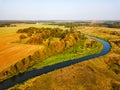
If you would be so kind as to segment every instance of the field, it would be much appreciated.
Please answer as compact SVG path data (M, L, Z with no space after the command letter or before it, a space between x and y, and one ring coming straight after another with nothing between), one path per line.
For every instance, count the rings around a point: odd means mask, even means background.
M47 74L36 77L27 81L22 84L19 85L19 84L12 88L10 89L12 90L16 89L33 90L49 90L47 89L52 90L120 90L120 42L119 44L120 38L120 29L118 28L114 28L96 27L81 27L79 30L83 33L101 38L110 42L112 48L110 52L106 55L98 58L93 59L69 66L55 71L51 72ZM115 32L117 33L114 33Z
M1 65L0 70L1 71L5 69L14 64L25 57L29 56L27 55L32 55L35 51L41 48L43 46L38 45L40 46L36 45L29 45L25 44L11 43L19 39L19 34L18 34L15 32L19 29L30 27L49 27L53 28L58 26L54 26L39 24L15 24L18 26L14 27L0 27L0 67ZM62 26L61 28L63 28Z

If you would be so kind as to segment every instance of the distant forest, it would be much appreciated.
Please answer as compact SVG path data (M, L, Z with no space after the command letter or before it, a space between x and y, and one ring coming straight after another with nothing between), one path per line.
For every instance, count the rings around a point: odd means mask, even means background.
M21 23L30 24L43 23L41 22L48 23L50 25L57 25L62 26L69 27L73 28L71 27L84 26L99 27L103 27L114 28L120 28L120 21L100 21L96 22L88 21L80 21L76 22L78 21L71 22L63 21L65 22L60 21L62 22L52 21L0 21L0 27L9 27L16 26L11 24Z
M114 28L120 28L120 22L75 22L71 23L53 23L49 25L56 25L68 27L72 27L85 26L97 27L101 27Z

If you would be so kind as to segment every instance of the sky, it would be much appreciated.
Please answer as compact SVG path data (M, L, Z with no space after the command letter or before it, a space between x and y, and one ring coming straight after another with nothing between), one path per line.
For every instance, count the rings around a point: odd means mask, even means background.
M0 0L0 20L120 20L120 0Z

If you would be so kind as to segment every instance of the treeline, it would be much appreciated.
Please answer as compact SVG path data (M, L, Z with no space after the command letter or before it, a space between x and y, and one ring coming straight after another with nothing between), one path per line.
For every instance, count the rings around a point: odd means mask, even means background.
M17 25L5 24L0 24L0 27L15 27Z
M73 31L68 29L64 30L59 28L39 28L31 27L29 28L24 29L20 29L16 32L19 33L21 33L20 38L21 39L30 38L24 43L31 44L44 44L45 42L53 40L53 38L58 38L61 42L61 40L67 38L65 37L69 37L69 36L73 38L78 39L77 36L80 37L81 35L80 31Z
M101 32L106 33L112 35L120 36L120 32L114 31L103 31Z
M110 22L79 22L65 23L52 23L49 25L53 25L64 26L68 28L71 27L87 26L94 27L102 27L115 28L120 28L120 22L116 22L112 21Z
M105 26L109 28L120 28L120 22L108 22L103 24L105 25Z
M64 30L59 28L43 28L45 27L39 28L32 27L24 29L20 29L16 32L19 33L25 33L29 36L31 36L37 34L41 34L43 38L46 38L51 36L52 37L61 37L62 34L64 34Z
M64 26L66 28L74 28L82 25L86 23L80 22L65 22L55 23L57 22L53 23L55 22L51 23L48 25L53 25Z

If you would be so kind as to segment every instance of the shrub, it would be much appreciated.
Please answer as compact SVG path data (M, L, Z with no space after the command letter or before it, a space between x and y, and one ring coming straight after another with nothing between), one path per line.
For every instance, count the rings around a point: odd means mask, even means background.
M20 40L27 38L26 36L22 34L22 35L19 36Z

